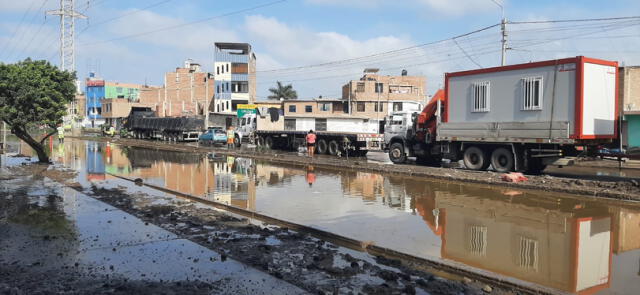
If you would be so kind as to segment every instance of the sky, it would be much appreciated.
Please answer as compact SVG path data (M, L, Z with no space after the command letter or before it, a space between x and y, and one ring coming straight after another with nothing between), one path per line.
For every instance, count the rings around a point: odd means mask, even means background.
M563 22L547 22L553 20L595 19L640 16L640 0L583 1L551 0L526 1L506 0L179 0L76 0L76 10L88 18L76 20L76 71L80 79L86 78L91 71L109 81L155 85L162 85L165 72L173 71L189 58L201 64L206 72L213 69L213 42L245 42L251 44L257 58L257 78L258 100L266 99L269 89L278 81L293 85L301 98L333 98L341 96L341 86L349 80L360 79L364 68L379 68L382 74L397 75L405 68L410 75L423 75L427 77L427 95L442 87L444 73L497 66L501 63L501 33L499 24L502 17L501 4L507 21L507 64L511 64L581 55L618 61L626 65L640 65L640 18ZM48 60L59 66L59 17L45 14L47 10L59 9L60 0L0 0L0 62L11 63L27 58Z

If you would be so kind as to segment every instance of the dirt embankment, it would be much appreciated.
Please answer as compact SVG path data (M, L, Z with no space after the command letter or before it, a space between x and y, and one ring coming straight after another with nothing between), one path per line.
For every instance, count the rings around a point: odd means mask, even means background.
M254 149L242 149L232 150L183 144L168 144L164 142L129 139L81 137L81 139L110 142L117 144L155 149L189 152L214 152L218 154L267 160L272 162L303 166L310 165L321 167L356 170L424 177L442 180L494 185L514 188L560 192L584 196L615 199L640 201L640 184L635 180L607 181L566 178L543 175L527 175L528 181L516 183L505 182L501 178L502 173L489 172L481 172L458 169L420 166L416 165L392 165L368 162L365 158L354 158L348 159L324 156L320 156L313 158L298 156L292 153L267 150L261 151Z

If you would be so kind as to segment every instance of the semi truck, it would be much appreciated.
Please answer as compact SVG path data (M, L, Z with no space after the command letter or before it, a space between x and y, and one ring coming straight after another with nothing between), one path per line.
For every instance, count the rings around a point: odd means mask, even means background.
M165 141L197 141L204 128L204 119L196 117L157 117L154 111L149 108L133 108L122 126L126 129L129 136L139 139L157 139Z
M385 119L385 147L392 162L403 163L410 157L416 157L416 163L438 165L444 159L463 162L468 169L484 170L490 167L499 172L520 171L539 173L548 165L570 165L578 154L594 149L601 144L611 143L618 135L618 66L616 62L578 56L569 58L450 73L445 74L444 95L431 100L420 113L402 112L393 113Z
M363 156L370 150L381 150L383 142L383 135L378 133L378 123L368 119L354 116L347 117L307 116L285 116L281 108L263 108L254 113L243 116L240 120L236 133L239 140L245 139L256 144L271 149L297 150L297 148L306 144L306 136L311 129L316 133L316 154Z

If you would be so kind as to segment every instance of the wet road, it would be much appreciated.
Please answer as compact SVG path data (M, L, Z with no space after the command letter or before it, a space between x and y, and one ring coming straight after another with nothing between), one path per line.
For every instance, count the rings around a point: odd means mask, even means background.
M248 159L151 150L81 141L54 149L55 160L79 171L81 179L86 182L109 180L109 173L135 178L139 177L156 185L326 230L425 258L464 265L470 268L510 277L571 293L632 294L640 287L640 210L638 206L587 199L581 200L560 194L525 191L443 182L433 182L415 178L369 173L322 169L315 167L293 167Z

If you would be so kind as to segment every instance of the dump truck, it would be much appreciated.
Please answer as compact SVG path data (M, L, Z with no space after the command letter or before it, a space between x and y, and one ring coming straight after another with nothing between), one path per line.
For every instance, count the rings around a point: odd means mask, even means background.
M204 119L197 117L157 117L154 111L149 108L132 108L131 112L124 122L123 126L131 137L141 139L157 139L167 141L197 141L200 135L204 130Z
M564 166L572 164L574 156L595 149L598 145L610 143L618 137L618 92L617 88L618 66L617 62L578 56L578 57L472 70L445 74L444 94L431 100L420 113L400 112L393 113L385 119L385 149L393 163L404 163L408 157L416 157L416 163L438 165L444 159L456 161L462 160L468 169L484 170L490 167L499 172L518 171L538 173L548 165Z

